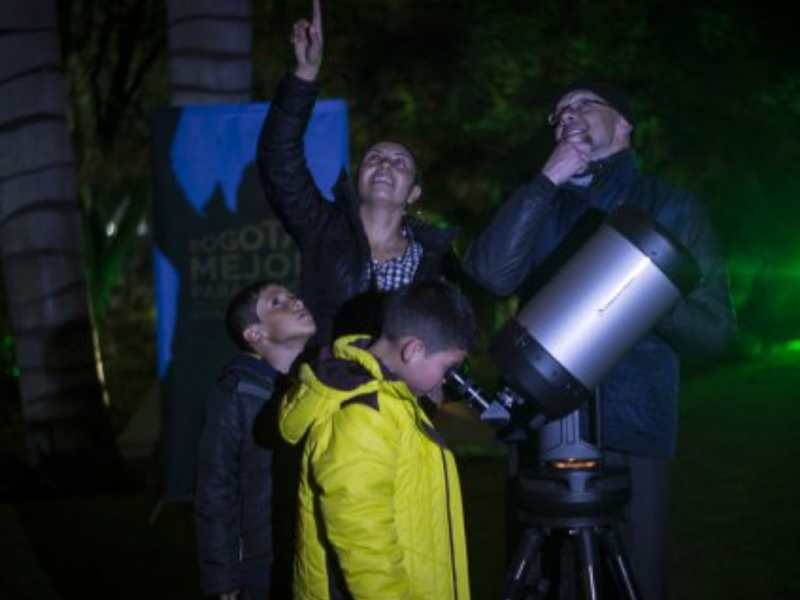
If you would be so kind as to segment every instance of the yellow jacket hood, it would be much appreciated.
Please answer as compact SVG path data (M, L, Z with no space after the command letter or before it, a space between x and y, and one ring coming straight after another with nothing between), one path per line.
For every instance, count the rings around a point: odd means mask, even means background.
M301 364L298 375L298 383L291 388L282 401L279 413L280 434L291 444L297 444L314 423L328 418L339 409L342 403L361 397L367 402L382 388L391 390L395 396L416 403L416 399L403 382L388 380L380 362L365 349L371 339L366 336L357 335L340 338L335 342L332 352L323 350L313 364Z

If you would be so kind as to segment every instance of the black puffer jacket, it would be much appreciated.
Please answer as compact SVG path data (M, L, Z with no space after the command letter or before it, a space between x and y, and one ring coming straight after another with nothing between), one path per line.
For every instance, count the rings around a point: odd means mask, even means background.
M260 135L257 156L259 172L266 195L274 211L298 246L302 255L301 296L317 321L318 331L314 341L325 342L347 333L375 333L380 296L368 278L369 245L358 215L358 199L356 190L343 170L333 190L334 202L327 201L315 184L306 162L303 139L319 90L318 86L288 74L280 81ZM415 276L415 280L442 276L451 280L459 279L460 265L452 249L455 230L441 229L411 218L407 223L415 239L423 247L423 255Z
M252 432L256 417L272 396L277 372L265 362L252 355L241 354L228 363L207 398L204 424L198 450L198 475L194 509L201 582L203 592L212 596L241 588L246 574L263 568L267 574L272 558L271 514L272 476L272 451L258 445Z

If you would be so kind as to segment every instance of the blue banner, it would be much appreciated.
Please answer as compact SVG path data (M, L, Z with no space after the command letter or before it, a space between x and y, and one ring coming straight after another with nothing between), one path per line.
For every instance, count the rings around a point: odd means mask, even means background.
M201 106L165 109L157 114L154 125L154 188L153 217L155 239L154 268L156 293L158 368L161 396L161 440L164 465L164 500L190 500L193 491L196 447L202 421L204 398L223 365L237 351L224 332L224 312L230 298L240 289L259 279L277 279L296 291L299 280L299 253L264 199L255 164L256 144L269 104ZM323 100L316 104L305 138L309 167L320 189L327 195L348 160L348 124L346 103L341 100Z

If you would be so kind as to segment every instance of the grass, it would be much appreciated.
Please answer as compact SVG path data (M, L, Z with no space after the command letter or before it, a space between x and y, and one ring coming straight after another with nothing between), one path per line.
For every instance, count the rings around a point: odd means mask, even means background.
M672 586L675 599L787 600L800 598L800 581L796 575L800 549L800 456L797 442L800 429L800 357L796 356L790 362L741 364L707 373L690 381L684 394L679 451L673 470L672 521Z
M797 442L800 429L800 361L796 355L792 361L729 364L687 376L683 388L679 453L673 464L671 519L672 550L670 562L671 600L788 600L800 598L800 579L795 575L800 557L800 461ZM81 497L0 505L0 599L5 600L83 600L90 597L111 600L190 600L202 598L197 585L191 512L187 505L167 505L150 524L158 500L153 485L143 485L139 492L130 495ZM505 567L503 540L505 497L505 460L499 455L479 456L467 451L460 458L470 550L471 577L474 600L498 599Z

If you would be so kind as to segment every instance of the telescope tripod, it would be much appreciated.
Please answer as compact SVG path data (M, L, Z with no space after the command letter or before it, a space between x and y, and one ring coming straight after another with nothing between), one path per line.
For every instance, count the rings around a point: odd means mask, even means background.
M628 469L605 467L598 464L562 461L556 466L548 466L521 471L519 475L519 520L526 526L505 578L502 600L545 600L551 590L542 568L542 548L545 540L557 532L564 534L558 547L559 558L558 600L599 600L609 587L603 576L610 570L616 585L617 597L623 600L639 600L629 562L614 524L622 519L625 505L629 497L630 481ZM603 570L602 554L608 569Z

